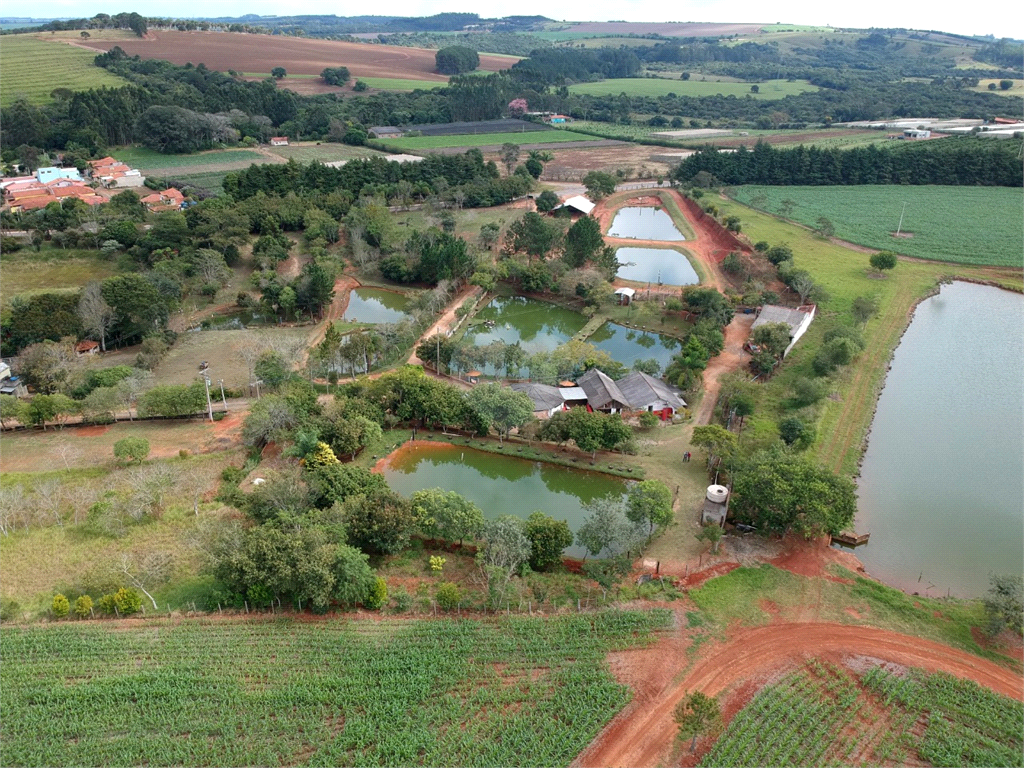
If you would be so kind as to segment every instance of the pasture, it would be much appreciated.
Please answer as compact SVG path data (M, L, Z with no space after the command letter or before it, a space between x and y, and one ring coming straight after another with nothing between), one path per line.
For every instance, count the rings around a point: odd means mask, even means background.
M178 169L189 170L227 164L247 164L266 160L266 156L258 152L246 149L213 150L188 154L164 154L142 147L136 146L116 149L111 152L112 156L130 166L146 171L172 171Z
M49 42L25 35L5 35L0 50L0 106L8 106L22 96L35 105L51 101L51 92L57 88L65 88L73 91L105 86L118 87L125 85L126 81L93 64L94 52L58 42Z
M598 96L606 96L626 93L632 96L658 97L672 94L691 97L722 96L751 97L757 99L777 99L819 89L805 81L770 80L756 84L759 92L751 93L753 83L731 82L706 82L691 78L685 81L679 79L643 78L610 79L596 82L575 84L569 87L571 93Z
M27 248L13 254L5 254L0 261L0 296L3 304L7 304L14 296L27 294L56 291L75 291L92 280L101 280L116 274L116 263L103 257L96 251L61 250L54 248L47 248L40 252Z
M1024 713L1021 703L994 693L969 680L902 667L872 666L865 671L861 663L842 666L827 660L809 659L801 669L762 689L726 726L726 730L700 762L701 766L785 765L790 766L915 764L974 766L1023 766L1021 724Z
M793 204L786 217L812 228L817 228L820 216L829 219L835 227L835 236L867 247L895 251L910 256L963 264L1009 266L1024 266L1024 245L1020 190L1006 187L981 187L866 185L834 187L778 187L746 186L737 188L733 193L737 200L760 210L775 213L785 209L782 202L789 199ZM900 237L895 237L904 203L906 207Z
M276 67L284 67L290 77L304 75L317 77L325 67L348 66L353 80L365 78L393 78L422 81L426 88L432 83L442 85L449 79L435 71L435 50L337 41L280 35L257 35L240 33L184 32L165 30L154 30L144 39L91 43L94 47L108 50L117 44L130 55L167 60L179 65L202 63L214 70L258 73L269 72ZM516 59L503 56L495 57L484 54L480 56L480 69L496 71L508 67Z
M408 765L567 765L629 700L631 692L611 676L604 654L649 644L670 621L669 611L606 612L548 618L512 617L487 621L450 619L419 621L238 617L233 620L147 620L122 622L117 633L96 622L2 629L6 662L0 670L0 697L5 711L4 762L22 765L140 764L241 765L369 764Z
M387 146L405 150L423 150L444 148L481 147L486 146L501 145L507 142L527 144L569 143L579 141L594 141L594 137L565 130L554 130L550 131L531 131L511 133L492 133L413 137L387 140Z
M277 146L267 147L268 152L285 160L294 158L297 162L306 163L316 160L323 162L358 159L387 154L365 147L359 147L339 143L317 142L308 142L304 143L293 143L287 146Z

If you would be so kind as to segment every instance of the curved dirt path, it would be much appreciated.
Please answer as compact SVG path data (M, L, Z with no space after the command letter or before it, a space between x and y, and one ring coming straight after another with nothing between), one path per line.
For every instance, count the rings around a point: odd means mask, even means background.
M686 654L678 651L678 640L666 640L635 654L629 668L642 671L639 679L629 681L636 693L633 702L615 718L574 762L572 766L629 766L637 768L664 764L673 747L677 730L673 717L675 706L690 690L715 695L742 682L756 678L763 679L797 665L806 657L864 656L923 669L930 672L943 671L960 678L971 679L999 693L1022 701L1022 678L1013 671L967 653L931 641L873 628L832 623L787 623L739 630L727 643L710 648L681 680L676 676L687 667ZM613 656L612 666L615 671L617 659ZM675 654L670 663L665 656Z
M721 385L720 378L724 374L747 368L751 357L743 348L750 334L751 327L756 317L754 314L736 314L724 331L725 342L723 350L720 354L710 360L702 373L704 393L694 421L695 426L710 424Z
M417 341L416 346L438 333L446 334L454 325L456 321L455 315L456 311L468 298L482 294L482 290L479 286L467 285L452 299L444 313L425 331ZM412 365L423 365L423 361L419 359L414 350L407 362Z

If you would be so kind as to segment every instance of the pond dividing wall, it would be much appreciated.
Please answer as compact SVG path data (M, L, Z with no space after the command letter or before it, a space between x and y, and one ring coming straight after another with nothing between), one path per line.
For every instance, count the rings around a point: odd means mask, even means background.
M989 574L1021 574L1024 569L1024 361L1024 296L987 286L956 282L920 304L896 352L875 414L859 482L857 532L871 532L870 542L855 551L870 574L906 591L938 596L980 597L989 587Z

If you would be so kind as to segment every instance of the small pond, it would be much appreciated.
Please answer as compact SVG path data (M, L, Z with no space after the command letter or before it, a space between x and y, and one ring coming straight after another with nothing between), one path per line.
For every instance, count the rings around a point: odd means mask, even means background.
M682 241L687 238L678 230L667 212L660 208L648 207L624 207L617 211L607 234L612 237L662 241Z
M498 340L511 345L518 341L528 354L552 350L569 340L585 326L587 320L583 315L556 305L519 296L497 297L473 317L467 330L465 338L478 346L485 346Z
M614 360L631 369L635 361L642 359L656 359L663 370L669 365L673 356L680 351L681 342L676 338L649 331L637 330L613 323L606 322L586 340L598 349L607 352Z
M393 323L398 322L407 317L407 309L411 300L403 294L392 291L377 288L359 287L350 292L347 307L344 314L344 320L366 323Z
M989 574L1020 574L1024 568L1024 472L1022 468L1024 424L1024 296L988 286L959 282L942 287L940 294L921 302L895 354L873 421L858 485L857 532L872 534L869 543L854 550L870 574L894 586L932 596L980 597L989 587Z
M509 456L503 456L460 446L418 441L404 446L389 457L382 471L391 489L407 497L418 490L437 487L460 493L478 505L488 520L509 514L525 518L538 509L558 520L566 520L574 534L587 516L583 506L598 497L624 494L625 481L607 475ZM574 545L564 550L568 556L582 558L586 551Z
M618 248L615 254L620 265L616 274L620 279L653 284L678 286L699 284L699 277L687 257L678 251L671 249L647 248L628 248Z

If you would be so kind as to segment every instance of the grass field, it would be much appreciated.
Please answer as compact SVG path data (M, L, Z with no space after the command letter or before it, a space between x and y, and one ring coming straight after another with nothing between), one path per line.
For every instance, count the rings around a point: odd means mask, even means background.
M787 217L811 227L824 215L834 224L836 237L874 248L893 250L911 256L958 263L1024 266L1023 220L1020 190L1006 187L890 186L799 187L772 187L746 186L735 189L735 197L742 202L768 212L778 212L784 199L796 204ZM912 236L895 238L904 202L907 203L901 231Z
M339 143L313 143L293 144L268 148L271 153L287 160L294 158L297 162L306 163L316 160L323 162L364 158L381 155L386 157L386 154L366 147L357 147Z
M630 698L629 689L613 680L604 657L608 651L646 645L669 621L669 612L607 612L577 616L461 621L356 621L332 619L311 622L260 617L235 621L146 620L124 624L119 632L94 624L4 629L0 697L5 711L4 760L11 765L136 765L140 764L241 765L353 764L362 765L567 765Z
M978 85L970 90L987 93L990 92L1010 96L1021 96L1024 92L1024 80L1012 80L1013 84L1012 89L1004 90L998 87L1002 79L980 79ZM991 84L996 84L996 90L990 91L988 86Z
M43 41L24 35L4 36L0 51L0 106L7 106L22 96L36 104L49 102L51 92L58 87L73 90L84 90L95 87L117 87L125 85L126 81L93 64L95 53L68 45Z
M361 77L352 79L354 83L356 79L363 81L371 88L379 90L402 92L406 92L416 90L430 90L434 88L442 88L446 86L446 82L380 77Z
M863 765L916 764L971 766L1022 766L1021 727L1024 710L1021 703L993 693L968 680L963 680L941 673L931 674L916 669L902 670L897 674L877 665L862 673L825 661L809 659L800 670L761 690L730 722L727 729L701 761L700 766L784 765L788 766Z
M811 360L831 322L850 322L850 307L855 296L879 296L880 312L863 328L866 346L852 366L846 367L834 382L833 393L817 405L812 419L818 421L818 437L810 452L815 459L834 470L853 477L886 370L886 366L909 321L913 305L934 290L940 279L955 276L992 282L1021 291L1022 280L1020 268L985 268L971 265L903 260L884 280L872 275L866 254L828 242L805 229L723 197L714 200L722 215L738 215L745 234L754 242L787 243L793 248L796 267L807 270L828 291L829 299L819 303L819 318L787 357L786 363L759 391L760 403L744 434L744 440L758 439L758 424L767 430L763 437L773 439L776 420L794 413L786 410L796 379L813 376ZM843 189L854 194L858 188L848 187Z
M28 248L14 254L5 254L0 261L0 301L6 305L12 297L23 294L65 290L76 290L92 280L101 280L116 274L116 263L102 257L95 251L58 250L48 248L38 253Z
M779 99L788 95L797 95L804 92L816 91L817 87L803 81L772 80L758 83L759 93L751 93L751 83L703 82L692 78L686 81L648 78L626 79L612 79L591 83L580 83L570 86L571 93L599 96L614 95L624 92L634 96L664 96L671 93L681 96L702 97L715 95L744 97L748 95L756 99Z
M557 143L595 140L593 136L576 133L569 130L553 130L504 133L467 134L444 136L426 136L387 140L388 146L404 150L422 150L438 148L475 147L498 145L508 142L523 144Z
M164 171L182 168L192 168L230 163L257 162L267 159L261 153L246 149L236 149L214 150L196 153L176 155L167 155L142 147L128 147L112 151L111 155L122 162L145 171Z

